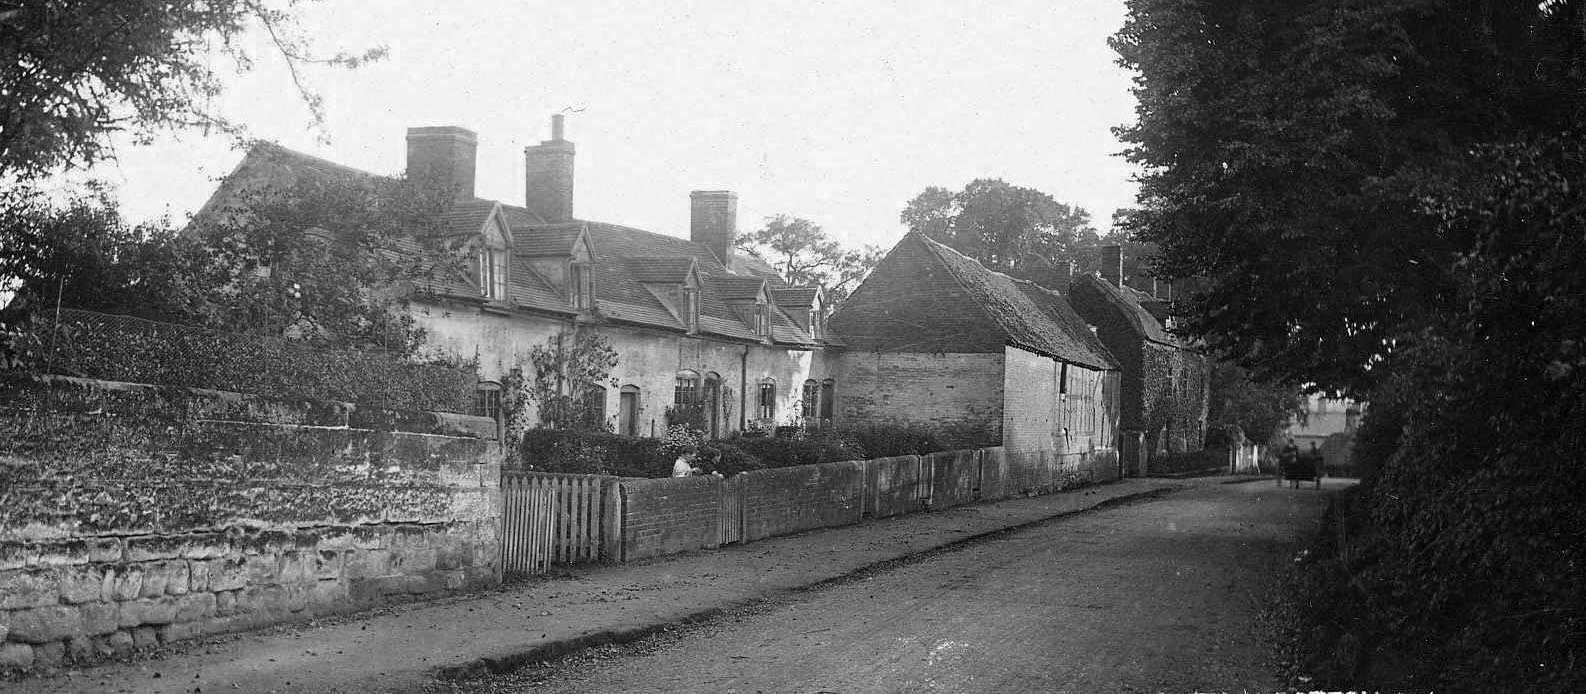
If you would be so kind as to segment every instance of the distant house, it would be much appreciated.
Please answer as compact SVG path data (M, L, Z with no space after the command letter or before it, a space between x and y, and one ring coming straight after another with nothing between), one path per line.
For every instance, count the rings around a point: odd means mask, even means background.
M1350 448L1365 405L1349 399L1327 398L1319 394L1312 394L1307 399L1305 416L1289 422L1285 432L1286 437L1292 439L1301 451L1308 451L1312 443L1323 453L1326 464L1330 470L1346 469L1350 464Z
M594 394L599 416L613 432L645 436L664 434L669 408L696 410L713 436L821 417L844 387L827 373L820 355L829 343L824 292L815 287L788 287L764 262L734 249L738 197L731 191L693 191L689 197L691 220L688 238L574 217L574 144L564 138L562 116L554 116L551 139L525 149L526 187L522 205L474 197L477 135L461 127L413 127L406 132L408 175L430 177L459 191L456 203L442 219L445 233L463 237L475 260L466 274L442 279L437 292L412 309L433 347L479 361L481 379L477 415L500 416L502 379L535 346L577 326L594 327L609 340L618 354L613 383ZM205 207L216 208L243 186L275 185L291 177L331 172L373 175L269 144L252 150Z
M1115 448L1120 376L1118 364L1059 294L989 270L976 261L918 233L907 234L832 316L831 329L842 337L846 348L832 357L831 371L846 389L838 401L838 420L850 424L877 423L919 424L979 433L1004 446L1010 455L1067 457L1075 465L1097 466L1104 477L1117 476Z
M1166 303L1149 294L1123 285L1120 254L1117 246L1103 248L1102 275L1077 275L1069 285L1067 296L1077 314L1096 328L1096 334L1118 362L1122 371L1120 425L1126 468L1137 470L1143 456L1155 453L1176 453L1200 450L1204 446L1209 390L1207 359L1202 353L1167 330Z

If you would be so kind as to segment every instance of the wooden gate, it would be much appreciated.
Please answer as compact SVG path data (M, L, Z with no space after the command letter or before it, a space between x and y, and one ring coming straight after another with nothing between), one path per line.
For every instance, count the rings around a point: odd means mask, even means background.
M744 486L745 476L735 475L721 481L721 501L719 517L720 528L720 544L724 545L742 542L744 538Z
M599 560L603 543L608 536L604 500L611 478L596 476L514 472L502 472L503 517L502 552L503 572L509 575L541 574L546 572L551 564L567 564Z

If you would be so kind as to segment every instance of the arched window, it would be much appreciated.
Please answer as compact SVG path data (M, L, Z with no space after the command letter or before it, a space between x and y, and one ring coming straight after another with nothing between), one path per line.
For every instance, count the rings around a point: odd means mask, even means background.
M502 409L502 389L500 383L485 381L477 384L474 396L473 410L472 414L483 417L488 417L499 422Z
M766 378L759 383L758 411L758 419L770 421L776 418L776 383L774 379Z
M820 384L812 378L804 382L801 395L801 417L810 419L819 417Z
M619 398L618 433L627 436L637 436L639 431L639 397L640 391L637 386L626 385L621 388Z
M684 370L677 373L674 395L674 405L681 406L698 406L702 401L701 379L698 373L690 370Z

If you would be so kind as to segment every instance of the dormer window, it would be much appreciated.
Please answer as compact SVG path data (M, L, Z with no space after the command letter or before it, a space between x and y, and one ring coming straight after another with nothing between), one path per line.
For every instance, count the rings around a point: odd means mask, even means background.
M684 290L685 302L685 321L687 322L689 333L697 332L699 328L699 313L700 315L699 288L692 286L685 286Z
M569 279L570 302L575 309L587 310L593 307L593 291L592 274L587 264L575 262L571 264Z
M755 335L764 337L767 333L769 324L768 315L768 307L764 304L758 304L754 307L753 314L753 330Z
M480 248L478 259L478 273L481 295L488 299L495 301L505 300L507 293L507 278L508 274L507 253L505 249L486 246Z
M823 312L818 308L812 308L809 312L809 332L812 339L823 339L825 330Z

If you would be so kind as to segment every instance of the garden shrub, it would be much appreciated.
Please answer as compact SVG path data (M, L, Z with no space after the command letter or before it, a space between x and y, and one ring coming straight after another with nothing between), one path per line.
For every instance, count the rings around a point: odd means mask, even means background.
M54 374L108 380L239 392L277 398L344 401L408 411L470 412L478 376L470 370L402 361L380 352L316 349L287 339L238 334L85 311L65 309L56 317L36 317L36 331L49 353L38 367Z
M844 448L831 439L799 437L785 438L763 437L741 437L728 439L727 443L764 462L766 467L781 467L835 462L863 458L863 452L855 452Z

